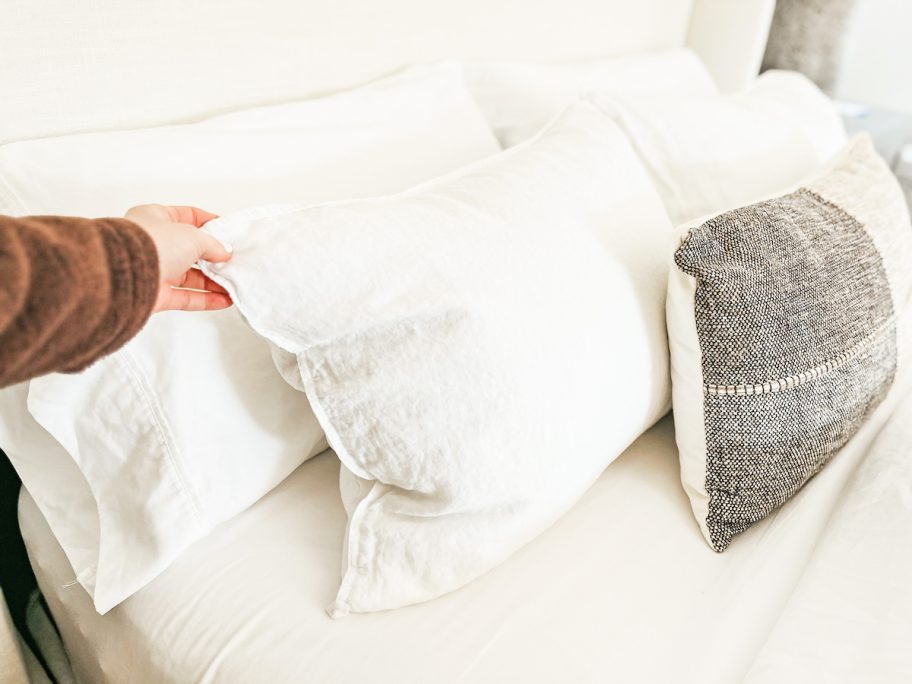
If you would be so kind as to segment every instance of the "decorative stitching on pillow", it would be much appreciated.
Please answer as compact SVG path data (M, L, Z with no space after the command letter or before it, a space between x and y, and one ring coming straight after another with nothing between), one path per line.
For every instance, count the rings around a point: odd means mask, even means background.
M870 334L852 348L828 361L804 372L779 379L749 384L724 385L704 383L704 394L720 396L731 395L742 396L773 393L792 389L817 379L843 366L861 355L880 341L880 337L893 332L897 319L893 316L886 320Z
M183 494L190 507L190 511L199 525L202 521L202 510L197 496L190 483L176 454L178 450L167 420L164 416L160 405L149 386L148 380L138 363L128 350L124 350L114 354L110 357L121 366L140 399L144 403L161 445L170 465L179 489Z

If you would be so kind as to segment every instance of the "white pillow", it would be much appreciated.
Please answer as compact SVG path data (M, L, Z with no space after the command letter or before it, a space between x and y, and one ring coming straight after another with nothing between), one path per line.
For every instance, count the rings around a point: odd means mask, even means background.
M672 228L648 177L617 126L586 102L572 106L535 140L403 194L380 199L225 218L211 223L210 232L236 246L230 265L204 265L205 270L228 288L253 328L285 350L282 367L290 382L305 390L331 444L350 473L343 475L342 492L350 516L343 581L331 614L391 608L426 600L455 589L495 566L557 519L624 448L668 409L670 394L663 300Z
M505 148L530 138L564 108L589 91L600 91L620 96L643 95L689 95L710 96L718 94L718 89L700 59L691 50L682 49L673 51L609 57L590 61L561 64L547 64L530 62L488 61L467 62L465 66L467 85Z
M79 581L93 595L98 611L103 613L156 577L187 546L217 524L251 505L306 459L325 448L324 438L304 396L290 389L275 370L267 343L248 329L235 310L204 314L167 313L154 316L141 334L123 349L79 375L51 375L30 382L27 408L44 429L11 425L12 411L0 417L0 440L69 556ZM186 202L218 211L268 198L310 203L400 190L500 150L454 66L415 69L366 88L322 99L241 112L191 125L83 135L19 143L0 148L0 183L15 194L18 211L34 213L117 214L138 201ZM67 449L53 457L71 477L67 484L31 464L49 459L47 432ZM20 415L23 388L5 399ZM75 525L72 519L93 517L95 524Z
M674 223L679 224L741 206L778 192L784 192L820 170L845 144L846 136L842 121L830 100L804 76L793 72L770 71L763 74L747 92L733 96L616 97L601 93L592 96L593 101L616 121L627 134L653 179Z
M415 67L362 88L323 98L234 112L192 124L86 134L13 143L0 147L0 211L7 214L58 213L91 216L121 215L132 206L153 201L168 204L194 204L220 214L259 203L323 201L381 194L424 180L441 169L446 171L495 151L489 128L466 90L461 67L456 62ZM439 140L449 134L453 140Z

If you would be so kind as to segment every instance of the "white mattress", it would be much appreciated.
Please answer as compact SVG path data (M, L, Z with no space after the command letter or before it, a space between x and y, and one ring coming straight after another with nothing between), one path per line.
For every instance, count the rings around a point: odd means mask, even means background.
M701 537L680 484L671 420L666 417L616 461L568 515L502 566L462 590L429 603L390 612L331 620L323 610L337 590L345 515L337 492L338 462L330 452L306 464L257 505L191 548L159 579L104 617L97 615L28 494L20 500L21 526L41 585L82 682L357 682L593 682L616 681L734 682L744 679L771 633L790 634L779 621L847 480L893 405L890 398L851 444L781 512L740 536L724 554L713 553ZM760 672L767 676L789 664L780 651Z

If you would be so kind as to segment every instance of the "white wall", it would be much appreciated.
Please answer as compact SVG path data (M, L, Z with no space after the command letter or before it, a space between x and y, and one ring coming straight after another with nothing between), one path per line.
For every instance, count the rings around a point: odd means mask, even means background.
M838 98L863 102L884 108L912 112L912 0L857 0L847 31L842 64L834 91Z

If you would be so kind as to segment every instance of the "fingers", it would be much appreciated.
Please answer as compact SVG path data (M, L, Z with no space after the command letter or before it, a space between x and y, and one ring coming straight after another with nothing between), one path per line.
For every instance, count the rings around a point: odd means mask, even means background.
M222 292L199 292L171 288L163 292L158 307L159 311L171 310L194 311L210 311L228 308L232 305L230 297Z
M155 311L181 310L186 311L209 311L223 309L233 305L230 297L224 288L197 270L191 269L182 278L179 285L163 285L156 303Z
M218 293L227 294L227 291L217 283L206 276L200 271L196 269L190 269L180 283L180 286L190 288L205 290Z
M198 232L197 237L199 248L199 258L206 261L213 262L223 262L228 261L231 257L231 251L214 237L204 232Z
M140 222L144 219L157 219L177 223L184 223L199 228L209 221L219 216L197 207L177 205L146 204L135 206L128 210L124 217Z
M202 226L209 221L217 217L217 215L202 209L191 206L164 206L172 222L189 224L198 228Z

